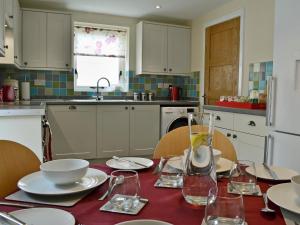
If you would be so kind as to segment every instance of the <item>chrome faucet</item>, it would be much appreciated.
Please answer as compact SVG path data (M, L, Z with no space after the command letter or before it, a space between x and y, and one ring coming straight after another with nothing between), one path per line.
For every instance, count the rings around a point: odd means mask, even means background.
M97 100L103 100L103 96L102 95L98 95L100 94L99 89L99 88L103 89L106 87L101 86L103 87L99 87L99 84L100 80L104 79L105 80L108 82L108 87L110 87L110 82L107 78L103 77L102 77L98 79L97 84L97 90L96 88L97 94Z

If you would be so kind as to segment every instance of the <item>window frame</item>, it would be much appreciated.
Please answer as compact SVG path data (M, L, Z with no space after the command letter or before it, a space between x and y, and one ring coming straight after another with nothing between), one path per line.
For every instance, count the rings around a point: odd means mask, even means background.
M121 30L126 32L126 44L125 61L124 72L123 76L128 76L129 69L130 43L130 27L126 26L120 26L104 24L90 23L74 21L73 23L72 30L73 30L72 53L74 69L73 68L74 82L74 92L96 92L96 88L97 84L95 81L95 86L89 86L91 87L83 86L78 86L77 83L78 76L76 68L77 68L77 62L74 51L75 44L74 41L75 41L74 37L75 33L74 28L76 26L91 27L100 29ZM129 81L128 83L129 78L125 80L127 80L127 84L125 84L121 82L120 81L118 85L113 85L110 87L108 87L101 89L101 92L113 92L117 90L119 90L123 92L127 92L129 89Z

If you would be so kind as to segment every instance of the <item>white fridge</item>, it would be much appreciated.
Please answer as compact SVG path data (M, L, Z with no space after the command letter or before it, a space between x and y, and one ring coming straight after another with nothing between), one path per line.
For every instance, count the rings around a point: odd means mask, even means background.
M269 132L265 154L265 159L268 163L293 169L300 172L300 0L275 0L274 48L273 75L268 82L268 95L267 118L267 124Z

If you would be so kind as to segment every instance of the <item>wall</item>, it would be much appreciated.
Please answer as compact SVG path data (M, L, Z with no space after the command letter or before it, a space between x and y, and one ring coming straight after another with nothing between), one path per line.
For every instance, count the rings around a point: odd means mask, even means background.
M206 14L197 18L191 22L192 30L192 71L204 71L204 58L205 54L204 49L204 42L205 26L210 23L210 22L242 9L244 10L244 28L243 59L242 84L242 95L248 95L249 65L251 63L271 61L273 57L273 40L274 18L274 0L232 0L232 1L206 13ZM203 77L201 77L200 83L202 82Z
M199 97L199 72L192 73L191 76L173 76L151 75L135 76L136 48L136 25L140 19L125 17L101 14L78 12L72 12L72 20L80 22L103 24L129 27L130 31L129 44L129 92L122 92L118 91L106 93L103 95L116 96L132 96L134 92L153 92L155 96L164 98L168 96L168 85L180 86L183 91L182 93L184 97ZM1 80L9 76L20 81L21 82L26 80L31 82L31 96L34 98L49 97L47 98L56 97L89 96L96 94L89 92L74 92L74 78L72 73L60 71L42 71L9 69L0 69L0 86L1 84ZM180 25L187 25L183 21Z

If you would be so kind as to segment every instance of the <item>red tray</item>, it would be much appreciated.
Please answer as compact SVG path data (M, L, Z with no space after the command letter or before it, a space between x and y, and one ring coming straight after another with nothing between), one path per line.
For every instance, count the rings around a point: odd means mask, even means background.
M255 104L246 102L225 102L217 101L215 104L215 105L225 107L237 108L252 109L266 109L266 104L264 103Z

